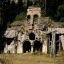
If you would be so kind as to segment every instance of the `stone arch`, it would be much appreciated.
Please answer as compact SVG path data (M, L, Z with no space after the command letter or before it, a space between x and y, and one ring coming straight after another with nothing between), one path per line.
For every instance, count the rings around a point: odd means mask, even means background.
M31 45L30 41L26 40L23 42L23 53L30 52L31 50Z
M39 13L34 13L33 16L34 17L40 18L41 16L42 15L38 12Z
M27 15L27 19L31 19L31 15Z
M7 52L7 53L11 53L9 49Z
M29 13L27 16L27 23L30 24L32 23L30 22L32 18L32 17Z
M39 13L35 14L33 16L33 24L35 21L38 22L40 18L41 17Z
M38 14L34 14L33 17L34 18L38 18L39 17Z
M29 39L31 40L35 40L35 35L32 31L30 34L29 32Z
M33 21L38 21L38 16L39 18L38 14L34 14L33 17Z
M34 43L33 49L35 49L33 51L37 53L40 52L42 52L42 44L39 40L35 40Z

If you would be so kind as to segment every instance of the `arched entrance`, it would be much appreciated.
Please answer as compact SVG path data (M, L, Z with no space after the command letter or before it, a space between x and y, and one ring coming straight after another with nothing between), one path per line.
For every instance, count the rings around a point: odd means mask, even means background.
M34 33L30 33L29 36L30 41L31 40L35 40L35 34Z
M34 43L34 52L39 53L37 52L42 52L42 43L40 41L36 40Z
M33 21L38 21L38 15L36 13L33 17Z
M31 19L31 16L29 15L27 15L27 19Z
M30 52L31 50L31 46L30 42L26 40L25 42L24 40L23 47L23 53Z
M38 15L36 14L32 17L34 18L38 18Z

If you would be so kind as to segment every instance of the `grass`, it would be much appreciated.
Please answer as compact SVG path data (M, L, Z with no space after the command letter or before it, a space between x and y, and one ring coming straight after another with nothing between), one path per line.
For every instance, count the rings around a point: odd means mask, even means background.
M64 50L63 52L59 52L57 56L58 57L52 58L50 58L48 54L44 54L40 55L36 54L37 55L31 54L0 54L0 61L4 62L1 64L64 64Z

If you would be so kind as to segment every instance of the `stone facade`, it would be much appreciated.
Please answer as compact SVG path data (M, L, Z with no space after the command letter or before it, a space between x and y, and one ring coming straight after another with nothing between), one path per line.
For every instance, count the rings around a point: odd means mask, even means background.
M45 21L47 21L45 22L50 21L48 17L46 19L45 17L42 23L41 18L41 11L40 7L29 7L27 10L27 15L26 19L27 19L24 23L23 29L24 28L23 32L21 27L20 29L21 25L20 27L19 25L20 30L19 32L17 26L15 31L15 29L13 29L13 30L10 28L7 30L8 32L5 32L4 36L5 34L5 37L9 38L13 38L17 36L17 40L16 41L12 41L8 46L7 42L4 48L4 53L9 53L7 52L12 53L34 53L32 52L37 53L46 53L51 50L49 49L51 46L52 51L50 51L54 53L54 49L55 51L59 50L56 48L60 47L58 48L62 47L58 45L60 45L60 41L61 41L63 49L64 51L64 43L62 42L64 42L62 34L63 36L64 32L64 29L63 31L64 27L63 29L61 28L53 28L45 27L48 29L44 30L44 27L43 22ZM12 31L8 31L9 30L11 29ZM43 36L46 35L46 37ZM10 35L12 36L7 36ZM55 33L52 33L53 32Z

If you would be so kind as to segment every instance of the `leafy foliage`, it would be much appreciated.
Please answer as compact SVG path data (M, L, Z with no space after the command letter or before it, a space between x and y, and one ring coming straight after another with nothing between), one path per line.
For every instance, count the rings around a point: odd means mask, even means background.
M20 15L23 20L25 17L24 16L26 16L24 12L25 12L25 10L23 6L23 3L22 0L18 0L18 3L16 4L13 0L12 3L9 2L6 3L5 1L2 6L2 12L3 14L2 14L3 22L4 22L4 25L7 25L8 22L12 23L16 18L17 20L20 19ZM17 16L19 16L18 18ZM24 16L23 15L24 15Z
M59 21L64 21L64 4L60 5L57 9L57 17Z
M24 20L26 17L26 13L24 12L22 12L16 16L15 20Z
M39 6L41 7L42 13L42 17L44 15L45 17L45 12L46 12L46 16L48 16L55 20L60 21L64 21L64 0L30 0L32 1L28 0L27 1L27 5L25 8L24 5L22 1L23 0L18 0L18 1L17 5L15 2L12 2L10 5L10 2L6 3L4 2L2 6L2 11L3 9L2 13L3 12L2 16L3 16L4 25L8 23L9 21L10 23L14 20L20 20L24 19L26 14L23 12L27 12L26 11L25 9L27 9L27 7L32 5ZM45 10L46 7L46 11ZM45 3L46 3L46 4L45 5Z
M58 19L56 13L57 15L57 10L60 5L63 4L63 0L47 0L47 16L51 16L50 17L57 20Z

